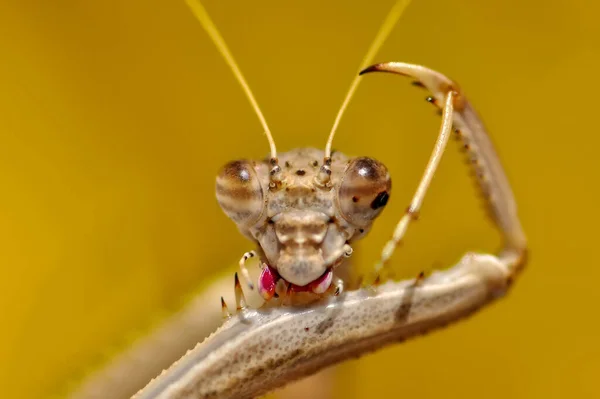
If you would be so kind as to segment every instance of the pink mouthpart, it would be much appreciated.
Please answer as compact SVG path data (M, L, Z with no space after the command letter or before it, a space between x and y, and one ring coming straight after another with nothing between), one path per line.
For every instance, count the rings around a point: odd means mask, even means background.
M276 288L276 284L280 277L276 270L267 265L263 269L259 278L258 284L258 288L259 292L265 300L270 300L274 296Z
M265 300L270 300L275 294L277 283L281 278L275 269L265 264L258 281L258 291ZM290 290L293 292L312 292L318 294L322 294L326 292L331 285L333 278L333 270L330 268L321 276L307 285L299 286L291 283Z
M299 286L292 284L291 290L294 292L313 292L317 294L321 294L325 293L330 286L332 282L333 278L333 273L331 269L328 269L324 274L312 282L304 286Z

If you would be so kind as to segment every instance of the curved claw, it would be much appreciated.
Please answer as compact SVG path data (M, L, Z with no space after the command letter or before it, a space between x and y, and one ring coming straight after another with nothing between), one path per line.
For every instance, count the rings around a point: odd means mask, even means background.
M424 87L433 94L432 102L438 107L442 107L449 92L454 92L453 104L454 112L453 119L455 131L463 140L465 149L469 150L475 162L479 184L486 198L487 203L492 213L494 221L503 235L505 247L501 254L501 258L509 264L513 270L521 270L527 259L527 241L518 217L516 203L510 185L491 141L481 120L457 84L444 75L436 71L420 65L398 62L388 62L372 65L358 73L362 75L371 72L387 72L410 77L417 80L419 86Z
M457 93L453 105L456 111L461 111L465 105L465 99L461 94L461 89L457 84L442 74L434 70L420 65L398 62L389 62L385 63L381 63L370 66L359 72L359 76L371 72L387 72L415 78L418 85L430 90L434 96L435 101L431 101L439 107L443 104L446 94L450 91Z

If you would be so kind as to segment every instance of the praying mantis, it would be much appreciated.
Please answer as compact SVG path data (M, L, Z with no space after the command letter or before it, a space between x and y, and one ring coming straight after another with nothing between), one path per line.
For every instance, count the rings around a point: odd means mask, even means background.
M259 244L257 250L246 253L239 263L249 289L256 289L267 299L306 290L323 298L308 306L273 306L266 309L253 309L246 306L239 278L235 277L236 315L222 302L226 321L218 330L141 390L135 398L245 398L256 397L323 368L443 326L464 318L505 293L527 261L527 242L517 214L516 204L507 179L482 122L457 84L434 70L418 65L396 62L361 65L362 74L383 72L411 77L414 84L430 91L429 101L442 111L442 122L434 150L411 202L374 267L374 274L378 275L418 214L450 136L459 136L470 155L478 180L496 225L503 236L503 248L498 255L468 253L451 269L399 282L389 282L356 290L344 290L343 281L335 279L334 270L344 258L352 254L352 242L366 233L387 202L391 184L385 166L371 158L362 163L331 151L331 143L342 115L359 82L358 76L352 84L335 121L324 151L304 149L278 155L268 126L225 43L199 2L188 0L190 6L228 62L258 115L271 147L270 157L264 160L226 166L217 187L218 200L225 211L248 237ZM392 11L365 59L372 59L407 2L399 1ZM245 260L258 255L264 265L256 288L245 270ZM314 262L299 262L300 255L317 257ZM239 198L230 194L236 192L245 199L240 207L233 205ZM364 188L365 196L351 195L357 186ZM376 178L360 182L361 174ZM282 254L288 256L288 263L280 262ZM352 186L344 188L344 182L352 181Z

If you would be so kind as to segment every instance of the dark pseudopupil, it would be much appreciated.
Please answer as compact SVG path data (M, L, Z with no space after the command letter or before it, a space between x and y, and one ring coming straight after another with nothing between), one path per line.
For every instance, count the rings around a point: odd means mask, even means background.
M389 195L387 191L382 191L384 192L380 192L372 202L370 206L374 210L375 210L384 206L388 203Z

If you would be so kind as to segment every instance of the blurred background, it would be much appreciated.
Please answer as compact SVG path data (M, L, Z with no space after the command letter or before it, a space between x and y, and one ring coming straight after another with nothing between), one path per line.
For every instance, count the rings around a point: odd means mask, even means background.
M61 397L178 309L252 248L220 210L214 196L214 178L221 165L235 158L263 158L269 151L257 119L229 69L183 1L149 0L113 1L5 2L0 3L0 277L0 387L5 398ZM600 90L596 74L600 69L600 3L589 0L487 0L413 0L375 60L416 62L437 69L458 81L486 123L512 183L531 248L531 263L508 297L466 321L448 329L341 365L332 371L332 398L411 397L478 398L597 397L600 368L599 265L594 252L600 222L597 149L600 144L596 95ZM272 129L280 151L300 146L323 147L340 103L370 43L394 0L372 2L299 0L243 2L208 0L202 1L236 57ZM401 78L383 74L365 77L341 124L333 147L350 155L369 155L384 161L393 175L394 187L391 202L355 255L356 270L369 270L415 189L437 134L440 120L419 90ZM453 264L467 250L495 251L500 240L485 216L457 144L451 143L425 202L420 221L410 228L405 245L392 259L398 279ZM215 295L206 306L219 305Z

